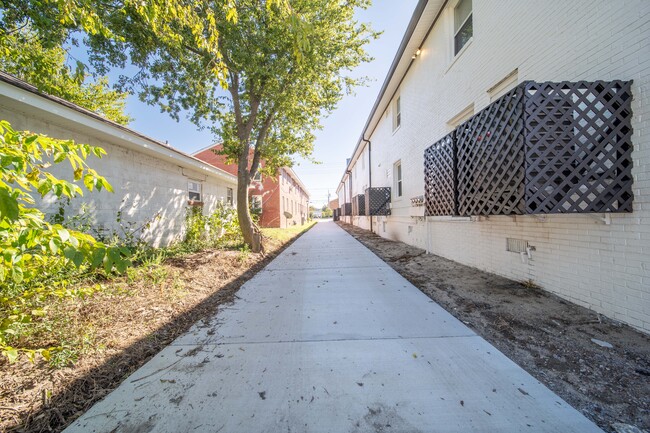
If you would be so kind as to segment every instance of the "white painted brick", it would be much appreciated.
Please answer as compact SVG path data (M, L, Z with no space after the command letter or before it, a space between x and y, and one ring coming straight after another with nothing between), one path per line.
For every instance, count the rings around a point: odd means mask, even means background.
M102 140L90 134L86 135L79 132L73 127L62 127L44 120L40 116L41 111L34 109L27 113L19 112L4 99L0 97L0 118L9 121L14 129L31 131L62 139L72 139L80 143L86 143L104 148L108 154L101 159L89 157L88 165L106 178L116 191L112 194L106 191L92 192L85 191L84 196L74 199L66 210L67 217L76 214L83 203L89 207L95 226L121 233L117 218L117 211L123 211L123 224L133 223L133 228L139 228L149 221L153 221L143 234L143 239L155 246L165 246L182 239L188 198L188 179L197 179L203 184L203 213L208 214L214 211L219 201L225 201L228 187L236 191L236 183L217 179L195 169L181 168L180 163L174 163L128 149L125 142L116 143ZM43 200L37 199L37 206L46 213L54 213L60 208L55 198L47 196ZM52 175L72 181L69 166L65 163L51 167Z
M444 11L422 47L423 53L413 64L400 86L403 126L393 134L391 114L381 120L372 135L372 186L393 186L392 164L399 159L402 163L404 198L394 202L393 216L376 220L386 222L386 233L381 230L381 222L375 223L375 231L383 236L411 243L453 260L518 280L531 278L546 289L565 298L646 331L650 330L650 214L650 20L650 1L634 0L621 7L620 3L603 0L524 2L517 0L474 2L474 41L450 68L448 54L450 39L446 21L453 19L449 10ZM469 223L438 221L426 223L409 218L409 198L423 194L423 150L449 131L447 121L473 102L477 111L490 102L486 90L515 68L519 68L519 81L530 79L540 81L633 79L634 213L611 215L611 225L605 225L586 215L550 215L543 221L527 216L513 218L498 216ZM522 265L518 254L504 252L506 237L526 239L536 247L532 260ZM367 184L367 158L364 170L357 169L356 185ZM357 217L354 223L368 228L368 218ZM407 233L408 225L414 226L412 234ZM353 185L353 195L362 192Z

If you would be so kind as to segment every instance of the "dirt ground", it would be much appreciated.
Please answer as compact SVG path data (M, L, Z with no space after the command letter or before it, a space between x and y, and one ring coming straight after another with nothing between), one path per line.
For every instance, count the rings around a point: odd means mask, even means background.
M365 230L347 224L337 223L365 245L428 296L496 347L511 359L607 432L623 431L619 423L650 431L650 337L627 326L611 320L535 287L528 287L520 283L447 260L406 244L385 239ZM610 343L614 348L603 347L593 342L591 338Z
M65 368L53 369L43 359L33 364L25 360L10 364L3 358L0 362L0 432L40 432L61 431L96 402L112 391L128 376L201 318L213 314L220 305L232 301L237 290L294 240L287 237L280 240L273 238L265 240L266 255L219 250L207 251L169 260L162 265L148 270L146 275L135 280L125 277L110 282L109 288L87 299L68 300L59 307L66 320L73 322L72 327L88 334L89 346L82 350L76 363Z

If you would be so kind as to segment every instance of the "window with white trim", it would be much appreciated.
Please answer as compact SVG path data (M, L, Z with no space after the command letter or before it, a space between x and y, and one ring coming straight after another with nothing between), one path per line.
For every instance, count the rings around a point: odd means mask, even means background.
M189 200L196 202L201 202L202 200L202 186L200 182L192 181L188 181L188 194Z
M401 96L397 96L393 104L393 127L393 131L396 131L401 125Z
M262 180L262 176L260 171L258 169L252 179L253 181L257 182L261 182Z
M473 35L472 8L472 0L460 0L456 5L454 9L454 55L457 55L472 37Z
M226 202L229 206L233 206L234 202L234 198L233 189L231 188L227 188L227 193Z
M394 193L395 197L401 197L403 193L402 184L402 169L401 160L395 163L393 168L394 188Z

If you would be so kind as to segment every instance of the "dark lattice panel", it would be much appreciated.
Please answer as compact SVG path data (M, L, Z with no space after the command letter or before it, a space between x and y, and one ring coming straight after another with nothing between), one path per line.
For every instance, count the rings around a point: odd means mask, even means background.
M524 139L523 100L524 92L523 85L520 85L476 114L456 129L457 159L458 215L497 215L520 214L524 213Z
M365 216L365 198L364 194L361 194L354 196L352 200L352 214L356 216Z
M352 203L344 203L342 207L341 208L341 216L351 216L352 214Z
M425 191L424 197L425 203L425 215L430 216L453 215L457 214L456 160L456 151L454 137L454 132L452 132L425 150L424 157Z
M632 212L632 139L631 81L593 82L579 82L543 83L527 82L525 88L525 137L526 145L525 196L527 213L617 212Z
M366 215L370 216L389 215L391 214L390 206L391 198L391 187L373 187L371 188L367 188L365 192L365 205Z
M333 221L338 221L339 219L339 214L340 210L337 208L338 209L333 209Z

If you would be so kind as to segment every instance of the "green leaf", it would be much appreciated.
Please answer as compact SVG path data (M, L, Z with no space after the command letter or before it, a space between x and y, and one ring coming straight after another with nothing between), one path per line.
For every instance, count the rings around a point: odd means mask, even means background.
M50 250L54 255L58 254L59 248L57 244L54 239L51 239L49 242L49 246Z
M91 263L92 268L96 268L100 266L101 265L104 258L105 253L105 249L103 248L96 248L93 252L92 254Z
M42 349L40 352L41 356L47 361L49 361L51 358L51 354L50 350L46 349Z
M8 219L10 221L14 221L18 219L19 215L19 210L18 203L14 196L10 194L8 190L0 186L0 220L4 219Z
M9 363L14 363L18 358L19 354L18 350L10 347L7 347L2 350L2 354L6 356L8 359Z
M12 279L13 281L18 284L22 282L23 280L23 270L19 267L13 267L12 269L11 267Z
M57 232L62 242L67 242L70 238L70 234L68 230L61 228L62 229L58 229Z
M121 260L116 261L115 264L116 271L120 274L124 274L125 273L128 266L128 262L125 260L119 259Z
M91 191L93 190L95 185L95 181L94 177L90 174L85 174L83 180L84 184L89 191Z
M73 260L77 252L76 248L75 248L71 246L66 246L64 250L64 257L70 260Z

